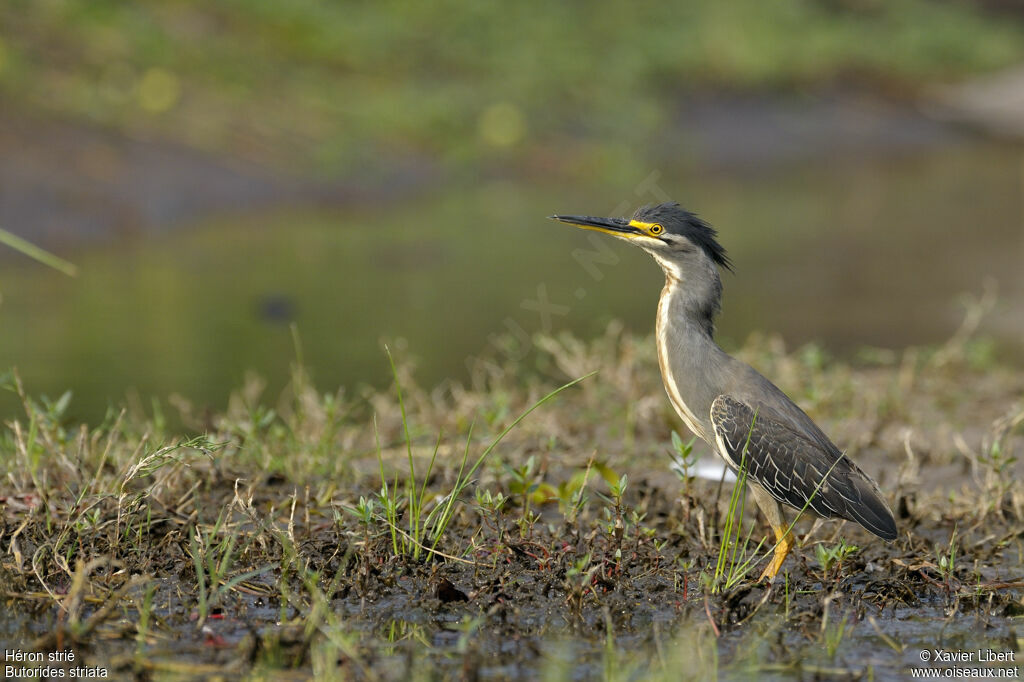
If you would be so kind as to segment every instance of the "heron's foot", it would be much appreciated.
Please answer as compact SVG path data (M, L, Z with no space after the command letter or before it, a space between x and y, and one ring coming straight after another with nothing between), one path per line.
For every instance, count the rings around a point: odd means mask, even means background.
M764 581L773 582L787 556L795 545L795 539L791 532L789 532L785 526L772 527L777 539L773 557L760 576L759 581Z

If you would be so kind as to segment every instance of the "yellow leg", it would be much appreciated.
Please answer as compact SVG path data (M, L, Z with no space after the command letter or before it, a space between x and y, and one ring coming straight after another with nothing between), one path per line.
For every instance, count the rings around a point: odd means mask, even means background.
M773 581L780 570L784 561L789 553L795 545L795 538L785 525L778 525L772 524L772 528L776 537L776 545L774 551L774 556L762 573L759 580L764 580Z

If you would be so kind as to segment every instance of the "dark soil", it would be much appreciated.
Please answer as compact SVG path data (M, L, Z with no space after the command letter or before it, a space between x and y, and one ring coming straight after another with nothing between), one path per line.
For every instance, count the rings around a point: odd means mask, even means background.
M800 543L773 586L755 581L762 563L730 587L714 579L731 485L671 474L664 401L647 387L657 374L644 342L614 334L589 346L568 339L541 341L553 363L572 376L593 363L608 368L536 409L495 448L462 495L434 553L410 540L411 502L402 496L408 471L401 412L389 393L348 400L316 393L300 371L275 412L260 406L257 386L244 389L224 416L194 415L182 404L184 421L205 419L210 439L161 450L155 443L174 443L153 422L129 413L91 430L61 427L53 406L26 401L29 418L6 431L3 444L9 462L0 535L6 603L5 647L35 652L74 651L77 661L125 678L200 677L410 679L605 679L902 678L923 661L922 651L989 651L1016 656L1024 591L1023 498L1019 478L1020 376L1000 366L971 366L967 345L909 353L894 364L850 367L754 341L744 355L779 378L879 481L897 514L900 537L888 545L850 523L798 521ZM481 419L469 441L470 461L520 412L553 387L533 371L498 375L498 362L480 371L486 390L460 386L425 392L400 368L424 516L455 487L465 441L443 436L425 486L421 487L439 431L465 434L474 413ZM750 555L767 530L750 504L743 526L752 542L737 553ZM835 562L821 558L842 541L857 548ZM394 527L384 507L390 495L399 501ZM359 498L376 501L368 516L360 517ZM390 493L380 497L382 465Z

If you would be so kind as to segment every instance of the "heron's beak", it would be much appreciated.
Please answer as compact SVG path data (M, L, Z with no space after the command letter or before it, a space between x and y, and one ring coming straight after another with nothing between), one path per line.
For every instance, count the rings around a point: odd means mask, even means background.
M639 224L634 221L618 218L609 218L585 216L563 215L554 215L549 218L586 229L597 231L623 238L629 238L644 236Z

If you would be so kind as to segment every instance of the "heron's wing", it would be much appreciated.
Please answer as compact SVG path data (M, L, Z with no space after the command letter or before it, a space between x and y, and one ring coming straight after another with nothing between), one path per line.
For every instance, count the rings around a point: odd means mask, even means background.
M872 481L842 453L828 451L771 413L759 414L756 409L728 395L720 395L713 402L710 415L716 438L723 455L737 468L744 462L749 477L758 483L776 500L797 509L807 508L823 518L836 516L855 521L879 537L888 540L896 538L895 523L891 513Z

